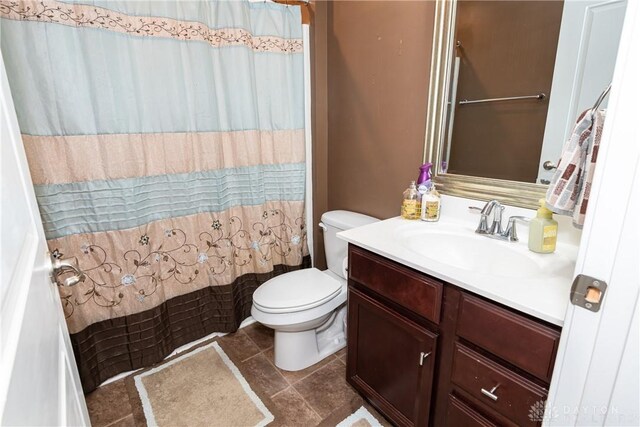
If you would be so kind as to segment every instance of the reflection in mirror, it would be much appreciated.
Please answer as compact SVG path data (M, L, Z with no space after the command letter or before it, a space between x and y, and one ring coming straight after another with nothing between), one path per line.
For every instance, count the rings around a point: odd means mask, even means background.
M505 1L458 1L454 6L449 37L447 75L442 98L443 129L439 132L438 166L440 174L472 176L530 183L549 183L563 144L568 137L579 113L591 107L611 82L626 4L625 0ZM600 107L606 107L606 99Z
M562 15L563 3L559 1L460 1L457 6L456 19L454 69L451 94L456 94L450 117L448 156L448 173L530 182L535 182L549 103L555 58Z

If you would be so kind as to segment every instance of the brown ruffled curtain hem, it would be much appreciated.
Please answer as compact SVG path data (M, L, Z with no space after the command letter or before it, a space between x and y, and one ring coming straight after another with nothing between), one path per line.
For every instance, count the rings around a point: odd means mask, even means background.
M85 393L91 392L104 381L120 373L146 367L161 361L178 347L216 332L235 332L243 320L250 316L253 293L258 286L279 274L311 266L310 256L305 256L301 265L297 266L277 265L272 272L263 274L247 274L237 278L233 283L223 286L213 286L173 298L150 310L126 316L98 322L70 336L83 387Z

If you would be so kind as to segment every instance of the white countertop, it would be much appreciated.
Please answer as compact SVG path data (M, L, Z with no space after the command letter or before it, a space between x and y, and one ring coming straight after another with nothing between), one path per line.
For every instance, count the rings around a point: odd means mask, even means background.
M443 207L440 221L433 223L405 220L398 217L340 232L339 237L353 244L454 285L550 323L562 326L567 308L580 235L577 230L572 230L569 221L557 218L560 223L558 243L555 254L538 254L528 251L527 244L528 226L518 224L519 242L507 242L492 240L497 245L507 245L496 248L496 252L511 250L545 266L544 273L521 277L506 276L467 270L456 267L456 260L449 263L440 262L418 253L407 244L407 236L424 234L424 246L438 251L438 232L454 230L465 239L467 235L472 239L489 239L474 233L480 216L469 212L468 206L483 206L482 202L459 198L443 196ZM504 213L505 222L510 215L535 216L535 211L507 206ZM465 247L460 247L461 256L465 251ZM557 265L563 268L553 268Z

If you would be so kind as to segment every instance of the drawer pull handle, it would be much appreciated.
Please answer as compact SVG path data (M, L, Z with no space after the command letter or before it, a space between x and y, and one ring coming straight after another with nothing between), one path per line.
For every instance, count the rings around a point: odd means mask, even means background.
M489 391L483 388L481 388L481 393L495 401L499 400L498 399L498 396L494 394L496 390L499 386L501 384L498 384Z
M433 352L426 352L428 353L422 352L420 353L419 366L423 366L424 362L424 360Z

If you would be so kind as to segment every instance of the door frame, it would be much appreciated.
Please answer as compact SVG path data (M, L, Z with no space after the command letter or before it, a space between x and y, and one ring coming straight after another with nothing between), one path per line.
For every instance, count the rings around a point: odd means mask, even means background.
M584 228L574 274L585 274L609 283L600 311L595 313L571 304L568 306L545 413L544 425L639 425L637 402L640 398L638 387L638 297L640 293L640 225L637 220L640 207L640 133L637 122L638 100L640 96L640 57L637 53L640 42L640 2L630 1L628 5L613 79L606 124L604 129Z

